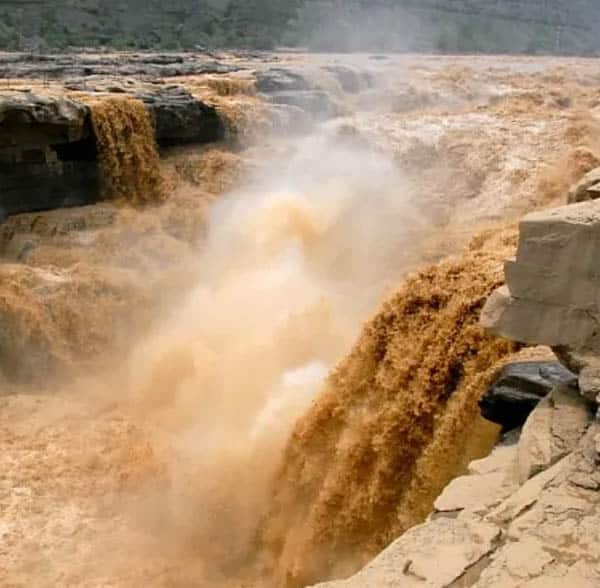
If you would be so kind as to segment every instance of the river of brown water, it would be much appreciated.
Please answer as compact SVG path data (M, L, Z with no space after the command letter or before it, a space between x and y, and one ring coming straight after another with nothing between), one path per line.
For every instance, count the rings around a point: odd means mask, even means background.
M114 98L92 105L107 188L115 199L87 209L15 216L0 229L4 261L0 294L3 384L0 465L2 469L0 581L7 585L140 586L298 586L350 574L404 530L424 519L441 488L473 458L485 454L494 444L498 430L478 420L477 401L493 371L515 351L511 345L486 337L476 323L485 296L502 281L502 261L515 250L514 220L525 210L559 201L567 185L596 163L596 108L586 61L570 72L543 62L506 60L487 70L484 60L463 61L461 67L414 58L411 82L430 97L423 106L405 113L406 79L387 78L384 91L346 99L346 115L303 136L260 135L242 149L228 145L176 150L159 159L147 117L139 102ZM246 84L189 80L191 91L211 91L224 103L231 99L230 117L243 116L238 105L257 101ZM558 99L568 92L572 105Z

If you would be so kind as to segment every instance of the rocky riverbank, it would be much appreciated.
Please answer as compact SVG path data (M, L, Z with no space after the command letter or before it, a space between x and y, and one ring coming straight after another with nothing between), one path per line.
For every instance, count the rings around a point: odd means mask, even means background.
M278 57L225 54L218 59L193 54L98 54L35 56L20 54L1 54L0 59L5 84L0 86L0 214L6 215L93 203L102 198L102 171L98 166L99 141L92 119L94 105L106 100L133 99L142 102L150 117L154 131L154 142L161 149L185 145L199 145L227 141L235 142L244 131L240 114L228 112L233 95L240 94L246 97L246 104L240 106L249 118L260 103L270 123L288 131L301 129L339 114L338 97L331 87L337 84L342 91L353 94L369 88L372 81L368 73L345 66L322 66L324 80L299 68L269 65ZM250 120L245 126L259 125Z

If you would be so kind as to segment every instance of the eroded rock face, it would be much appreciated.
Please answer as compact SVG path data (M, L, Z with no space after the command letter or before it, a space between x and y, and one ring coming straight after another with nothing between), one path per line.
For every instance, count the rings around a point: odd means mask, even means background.
M97 144L92 124L90 107L80 102L57 96L37 96L27 91L19 95L11 94L0 96L0 221L13 214L55 209L96 203L102 196ZM141 90L124 86L112 86L110 78L79 85L73 83L71 87L94 96L98 93L115 92L140 99L151 114L154 125L156 141L162 147L194 143L208 143L222 140L225 134L225 125L215 108L204 103L179 86L170 86Z
M225 134L225 127L215 108L195 98L186 90L177 86L172 86L150 93L140 93L135 96L142 100L152 115L154 122L157 143L162 147L192 143L208 143L222 140Z
M543 398L548 395L555 385L562 384L576 386L578 381L575 376L558 362L521 362L508 365L502 369L497 378L481 399L480 404L482 415L488 420L501 425L505 431L517 428L523 425L532 411Z
M600 291L597 286L600 275L597 262L600 251L600 202L592 201L531 214L525 217L520 226L519 246L516 260L508 260L505 267L507 287L487 304L482 314L482 322L486 328L498 335L528 343L567 347L581 351L600 351L600 337L597 333L597 322L600 316Z
M369 588L394 587L411 588L421 586L449 586L463 574L467 568L476 564L491 552L500 535L500 529L495 525L471 521L458 521L441 518L427 524L414 528L383 552L374 562L348 581L334 582L318 585L322 588Z
M600 201L589 201L528 215L521 223L517 258L506 263L505 269L507 285L496 292L489 300L482 313L482 324L492 333L526 343L552 346L560 361L573 371L581 374L580 384L583 394L594 400L600 391L600 331L597 327L600 323L600 270L598 264L600 252Z
M328 93L318 90L312 90L310 91L286 91L276 92L270 95L270 100L277 105L296 108L300 110L312 120L322 120L332 118L338 114L338 109Z
M96 162L96 148L91 127L89 110L87 106L65 98L43 97L27 93L20 96L10 96L0 100L0 219L10 214L84 204L95 202L99 195L99 177Z

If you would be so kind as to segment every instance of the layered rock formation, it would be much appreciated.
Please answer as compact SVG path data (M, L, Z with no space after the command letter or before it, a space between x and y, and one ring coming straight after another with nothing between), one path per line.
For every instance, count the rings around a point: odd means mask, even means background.
M0 219L9 214L91 203L99 197L99 176L96 161L97 152L90 121L89 107L65 98L52 98L25 94L21 96L11 96L0 100Z
M144 102L151 114L154 122L156 142L162 147L192 143L198 144L218 141L224 138L225 132L225 125L214 108L195 98L183 88L175 86L162 89L157 91L137 93L136 97Z
M596 267L600 248L600 201L589 201L528 215L521 223L519 247L516 259L507 261L505 269L507 284L491 297L482 314L482 322L493 333L526 343L547 345L554 348L556 353L569 368L580 374L580 383L583 393L595 400L600 390L596 382L600 355L600 300L598 290L599 273Z
M18 94L12 93L0 97L0 219L13 214L94 203L103 196L101 168L98 164L99 144L92 122L90 105L79 100L48 94L36 94L32 92L23 92ZM225 136L225 126L215 108L204 103L182 88L171 86L148 90L144 88L132 95L143 102L153 122L155 142L162 147L192 143L218 142ZM93 90L87 90L86 102L97 96L105 100L105 93L96 94ZM127 95L124 90L113 95Z
M263 115L272 127L292 131L303 131L324 120L336 116L342 111L338 103L343 93L354 94L368 89L373 79L362 69L339 65L327 65L272 67L269 58L238 60L232 66L225 60L209 64L199 55L125 54L97 54L31 56L20 54L0 56L0 77L12 78L0 94L0 216L93 203L108 194L102 188L104 171L98 160L102 155L102 141L92 123L92 109L103 102L134 99L142 102L151 118L155 143L159 148L234 140L244 133L233 118L252 120L253 111L230 114L227 108L242 109L231 96L239 92L261 106ZM243 69L239 76L199 76L194 74L213 72L226 72ZM19 79L28 76L42 77L44 82ZM127 136L123 128L114 130Z

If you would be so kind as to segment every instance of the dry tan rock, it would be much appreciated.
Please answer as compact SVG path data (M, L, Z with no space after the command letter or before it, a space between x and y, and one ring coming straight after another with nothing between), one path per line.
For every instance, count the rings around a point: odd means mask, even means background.
M468 468L469 474L478 474L480 475L500 472L504 473L509 472L512 467L516 465L517 449L517 445L498 445L488 457L471 462Z
M498 446L489 457L471 463L469 467L469 475L462 476L454 480L447 486L434 505L435 511L439 513L447 513L461 511L489 511L492 507L497 505L514 491L518 487L517 480L517 459L518 449L517 445Z
M550 395L541 402L531 415L523 429L518 449L518 467L519 481L524 484L528 479L545 470L573 451L589 425L591 414L585 400L574 393L573 389L566 387L556 387Z
M510 486L505 485L505 474L500 472L479 475L462 476L454 480L447 486L434 505L436 512L453 512L467 509L488 508L497 504L510 493Z
M500 529L496 525L472 521L464 521L441 518L412 529L395 542L359 574L346 581L320 584L320 588L407 588L420 587L441 588L450 585L463 575L469 567L473 566L491 552L500 536Z
M600 323L600 269L597 262L600 255L600 201L590 201L527 215L521 224L517 259L508 261L505 268L507 285L499 290L488 300L481 317L482 324L492 333L526 343L547 345L557 349L557 356L572 370L580 371L590 364L590 359L600 354L600 336L598 327ZM589 389L586 395L595 397L597 386L595 376L583 381Z

